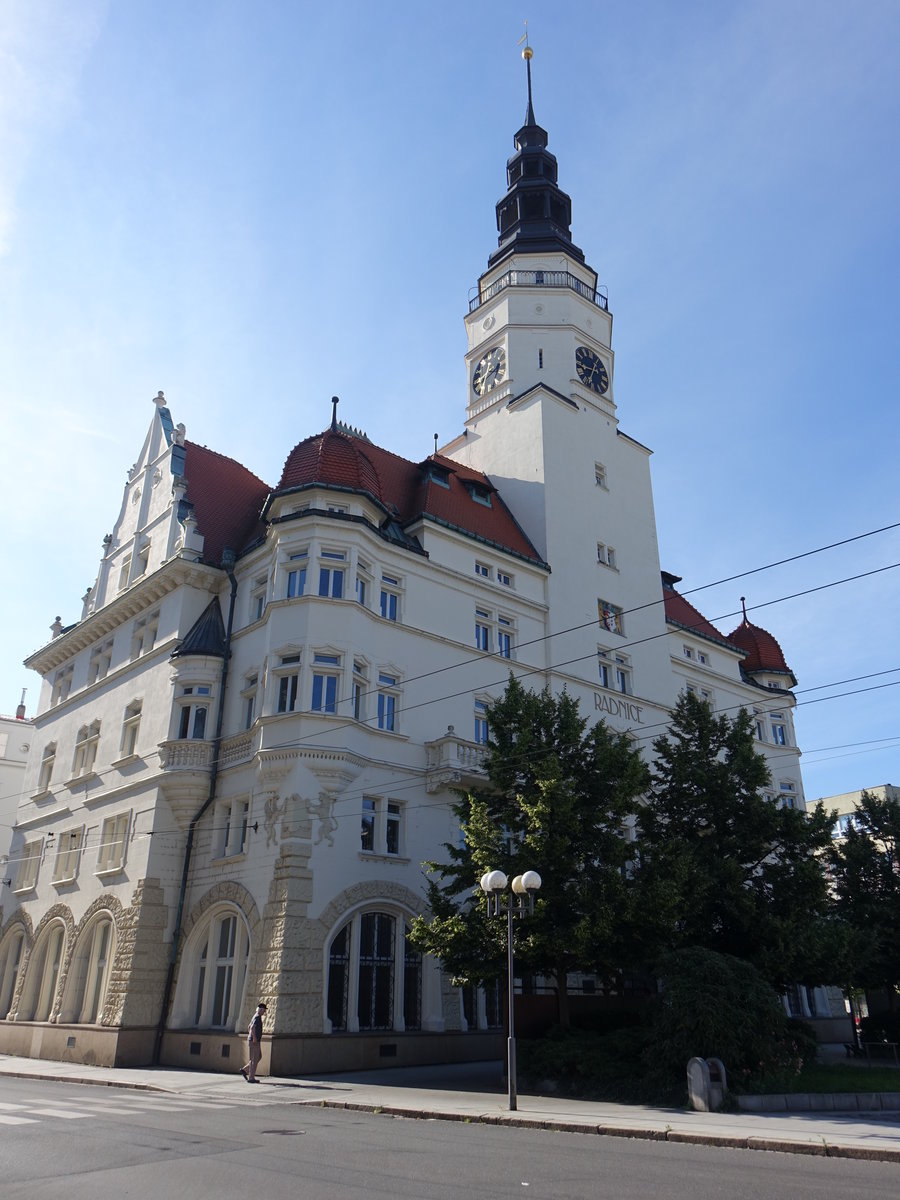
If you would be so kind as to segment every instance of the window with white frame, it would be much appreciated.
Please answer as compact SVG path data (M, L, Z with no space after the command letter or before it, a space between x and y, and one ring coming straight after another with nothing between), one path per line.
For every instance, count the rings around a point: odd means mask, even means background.
M65 929L61 922L56 921L51 923L41 934L30 956L22 995L18 1010L18 1019L26 1021L46 1022L51 1015L55 999L65 944Z
M193 1001L188 1022L199 1028L233 1029L240 1014L249 950L249 939L246 923L242 915L233 909L216 910L192 938L188 951L185 956L187 969L191 974Z
M25 932L21 926L10 931L0 946L0 1021L4 1020L10 1011L23 958L25 942Z
M25 843L20 853L14 886L15 893L31 891L36 885L43 844L42 838Z
M357 564L357 571L355 589L356 601L364 607L367 607L369 596L371 589L371 569L369 564L360 558Z
M254 673L245 676L241 692L242 726L244 730L249 730L255 722L258 685L259 680L258 673Z
M792 809L797 807L797 792L796 785L790 781L781 781L779 785L779 807Z
M784 714L781 712L771 712L770 715L772 738L773 744L783 746L787 744L787 734Z
M146 617L136 620L133 627L131 654L131 660L136 659L148 653L153 647L157 638L160 614L158 610Z
M421 1028L422 991L422 958L408 943L409 926L404 917L390 912L371 911L355 914L335 935L330 944L326 1010L331 1032L354 1032L384 1030L404 1031Z
M362 802L360 836L360 848L363 852L394 856L399 856L402 852L403 838L403 807L399 802L375 797L364 797Z
M607 472L605 467L602 463L596 462L595 465L595 484L603 489L607 489Z
M488 705L486 701L476 699L474 703L474 741L481 746L487 743L489 730L487 713L488 709Z
M250 801L246 796L222 802L217 806L216 823L214 834L214 857L219 858L232 857L246 853L249 827Z
M73 675L73 666L70 665L57 671L54 677L51 695L51 705L54 706L65 701L69 694L71 687Z
M261 619L265 613L268 585L267 576L263 575L254 579L251 590L250 600L249 619L251 623Z
M684 658L689 660L693 660L694 656L694 652L692 648L687 645L683 645L683 654Z
M37 794L43 794L49 790L55 763L57 745L54 741L46 745L42 753L41 762L37 787Z
M601 627L610 632L624 635L623 609L604 599L598 599L598 614Z
M146 573L149 565L150 553L150 544L147 540L139 548L135 562L134 578L140 578Z
M211 698L211 687L207 685L188 685L181 688L178 704L179 708L177 732L176 736L180 740L205 740Z
M115 949L115 926L109 913L102 913L92 921L79 937L74 948L59 1018L61 1023L95 1024L99 1021L106 995Z
M315 653L313 657L313 669L311 711L335 715L337 706L341 666L340 655L323 653Z
M129 581L131 565L131 556L129 553L122 561L119 569L118 586L118 590L122 590L127 587Z
M708 665L709 660L707 655L705 652L698 650L697 653L697 660L699 664L704 665Z
M124 867L131 814L130 810L106 818L103 822L98 850L96 874L101 875L120 871Z
M763 717L762 710L753 707L753 718L754 722L756 739L761 742L766 742L765 727L765 723Z
M491 579L491 569L489 565L481 561L477 560L475 562L475 575L487 579Z
M364 721L366 708L365 701L368 685L366 664L360 660L355 659L353 665L352 698L354 719L358 721Z
M286 587L285 594L286 598L295 598L303 595L305 591L308 563L308 549L302 549L290 555L287 562Z
M68 830L60 834L52 879L53 884L63 884L72 882L77 878L84 837L84 826Z
M377 725L380 730L395 732L397 727L398 701L398 680L396 676L383 672L379 672L378 679L377 704Z
M89 775L93 773L99 743L101 723L97 720L79 730L76 739L72 774L73 778Z
M88 680L89 684L104 678L108 673L112 659L113 640L111 639L101 645L96 647L91 651L88 672Z
M277 676L277 702L276 707L278 713L285 713L297 711L298 702L301 655L297 653L284 655L280 658L280 665Z
M382 573L380 596L380 614L384 619L394 622L398 621L399 609L400 583L399 579Z
M489 652L491 647L491 615L487 610L476 608L475 613L475 642L476 648L482 651Z
M513 583L514 577L509 573L498 569L496 578L498 583L507 587L513 587Z
M137 755L137 748L142 712L142 700L136 700L127 706L124 714L120 752L122 758L128 758Z
M361 851L371 852L375 851L375 843L378 803L377 799L369 797L363 797L362 804L361 827Z
M599 564L606 566L612 569L617 569L616 552L614 548L602 542L597 542L597 560Z
M500 657L508 659L512 658L513 640L514 635L513 622L511 618L499 614L497 622L497 652Z
M343 598L344 592L344 581L345 571L344 566L331 565L333 561L342 562L347 558L343 551L321 550L320 559L327 562L320 562L318 592L319 597Z

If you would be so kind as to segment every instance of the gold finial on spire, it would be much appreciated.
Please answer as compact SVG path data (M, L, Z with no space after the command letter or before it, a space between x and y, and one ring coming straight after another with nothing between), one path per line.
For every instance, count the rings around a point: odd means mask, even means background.
M533 57L533 52L528 43L528 39L527 18L524 22L525 30L524 34L517 43L517 46L521 45L525 43L524 49L522 51L522 57L527 61Z

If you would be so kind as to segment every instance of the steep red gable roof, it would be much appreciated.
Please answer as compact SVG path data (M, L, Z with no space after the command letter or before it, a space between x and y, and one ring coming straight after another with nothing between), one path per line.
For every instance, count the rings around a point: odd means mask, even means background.
M368 493L404 528L419 518L429 517L533 561L542 561L485 474L436 454L422 463L413 463L339 427L301 441L288 456L276 494L315 485ZM429 463L446 473L447 488L429 474ZM483 503L473 497L473 491L490 502Z
M254 538L264 533L265 527L258 517L270 489L266 484L234 460L202 446L185 441L185 477L187 481L186 499L192 504L198 532L204 536L203 561L217 566L221 564L223 550L227 547L238 553Z
M741 649L717 630L702 614L669 584L664 583L664 608L667 621L671 621L694 633L720 644L733 651L737 651Z

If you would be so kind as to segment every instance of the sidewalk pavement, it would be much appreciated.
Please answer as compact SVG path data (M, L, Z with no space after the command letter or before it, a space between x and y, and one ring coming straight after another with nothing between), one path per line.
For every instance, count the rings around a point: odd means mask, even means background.
M414 1119L467 1121L600 1135L894 1162L900 1164L900 1113L774 1113L722 1112L712 1113L571 1099L549 1095L519 1094L517 1111L510 1113L501 1063L470 1063L433 1067L397 1068L304 1078L267 1077L251 1090L239 1074L223 1074L165 1068L109 1068L0 1055L0 1080L5 1076L139 1089L206 1099L236 1101L257 1106L273 1104L313 1105L356 1110Z

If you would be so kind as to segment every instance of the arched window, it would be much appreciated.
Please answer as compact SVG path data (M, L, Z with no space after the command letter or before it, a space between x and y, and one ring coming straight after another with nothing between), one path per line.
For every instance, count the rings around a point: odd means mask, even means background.
M0 1020L5 1019L10 1010L24 951L25 937L23 928L18 928L8 934L0 950Z
M43 1022L49 1020L56 994L65 941L65 929L61 922L54 922L44 931L34 949L28 963L22 1000L18 1013L18 1020Z
M339 929L333 938L329 950L327 1008L328 1024L331 1032L366 1032L380 1030L404 1031L422 1028L422 959L408 943L409 926L402 916L382 911L368 911L356 914ZM397 951L398 931L402 931L402 954Z
M180 972L172 1023L176 1026L222 1029L234 1029L241 1010L249 952L249 933L243 916L235 907L220 907L213 912L194 933L186 947Z
M103 913L93 921L79 937L68 973L68 978L59 1020L63 1023L93 1024L98 1023L106 995L111 966L115 950L115 925L109 913Z

